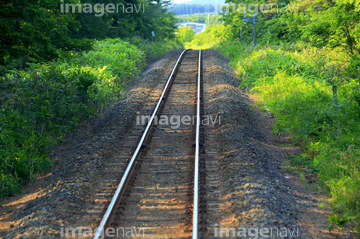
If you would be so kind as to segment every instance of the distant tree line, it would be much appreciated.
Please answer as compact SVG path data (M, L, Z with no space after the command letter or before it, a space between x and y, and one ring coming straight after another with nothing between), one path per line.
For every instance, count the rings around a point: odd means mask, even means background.
M219 15L212 13L196 13L198 14L186 15L179 15L175 17L180 21L178 22L189 22L189 21L193 22L204 23L208 24L213 25L221 24L221 15Z
M174 12L177 15L193 14L198 13L212 13L216 11L216 5L207 4L203 5L197 4L177 4L179 5L174 5L170 7L170 11Z
M175 24L177 21L172 12L168 12L167 9L169 2L165 0L107 0L103 5L98 3L98 0L63 0L59 1L49 0L0 0L0 74L4 73L5 69L14 68L24 68L28 62L37 62L65 56L72 51L79 51L91 49L92 39L117 38L128 38L136 36L143 38L152 38L151 31L154 31L157 39L174 38ZM110 4L116 6L120 4L120 11L111 13L105 10L105 6ZM85 13L85 8L86 4L93 7L92 11L98 11L103 10L103 14L90 13L88 8ZM141 8L141 10L131 9L131 6ZM123 11L122 5L124 5L126 12ZM84 8L80 11L80 7Z

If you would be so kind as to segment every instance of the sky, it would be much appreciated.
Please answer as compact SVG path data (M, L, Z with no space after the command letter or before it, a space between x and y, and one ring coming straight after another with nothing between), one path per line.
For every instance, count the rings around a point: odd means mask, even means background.
M173 0L173 3L176 4L186 3L187 4L222 4L226 1L224 0Z
M174 0L174 4L179 4L189 2L193 0Z

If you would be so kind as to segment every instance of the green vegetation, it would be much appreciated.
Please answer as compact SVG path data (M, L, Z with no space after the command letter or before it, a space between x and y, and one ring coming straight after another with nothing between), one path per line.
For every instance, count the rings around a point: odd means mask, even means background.
M360 87L359 81L348 77L346 68L339 72L342 67L341 62L349 61L349 57L344 54L326 49L322 50L310 47L305 48L299 47L299 51L293 46L291 50L285 48L263 47L240 53L233 65L242 79L242 86L246 87L256 94L260 95L264 102L277 118L276 132L286 131L291 132L294 140L300 142L305 153L298 156L295 163L300 163L307 166L310 172L317 172L320 178L320 182L329 190L333 200L333 207L336 212L345 212L344 219L348 219L360 221L358 211L360 176L360 129L359 125L360 111L360 103L359 99ZM333 102L332 93L332 84L339 85L337 101Z
M93 14L76 12L61 14L59 2L47 0L41 1L2 1L0 12L0 167L0 198L18 193L22 183L32 179L40 172L50 168L49 149L67 133L72 131L84 120L95 116L117 102L130 82L138 76L148 57L155 58L174 48L179 47L177 42L173 43L176 19L173 13L167 12L168 1L133 0L132 5L143 5L144 11L128 13L105 13L100 18ZM253 24L243 24L243 8L228 9L219 20L218 16L211 16L211 25L202 33L196 36L190 28L179 28L175 39L189 48L216 48L229 58L241 81L241 86L262 98L259 104L266 104L278 120L272 131L277 135L290 131L294 140L302 146L303 153L290 161L292 165L305 165L310 172L317 172L321 184L331 195L334 215L329 216L330 230L336 225L342 229L347 222L353 222L360 235L360 125L360 0L309 1L305 0L292 3L287 0L265 2L284 7L265 9L258 14L257 31L258 47L252 47ZM207 15L199 15L178 17L183 21L207 22ZM261 1L226 0L229 3L244 4L265 3ZM201 13L212 12L215 6L202 6ZM338 85L337 99L333 100L332 85ZM180 7L179 12L190 13L191 7ZM128 4L122 0L108 0L107 3ZM153 30L156 36L156 42L149 41ZM83 1L69 0L63 2L76 4ZM241 24L244 38L238 39ZM88 0L87 3L96 4L96 0ZM253 16L249 10L247 17Z
M74 52L91 50L92 39L119 38L127 38L138 37L146 39L152 38L151 32L154 30L157 40L172 39L174 35L176 19L173 13L167 11L168 1L133 0L129 3L122 0L109 0L104 3L99 4L97 0L80 1L76 0L55 1L51 0L33 1L20 1L16 0L6 1L2 0L0 11L0 75L4 75L7 70L12 69L26 68L28 63L41 62L70 56ZM92 13L79 10L85 8L85 2L95 8ZM109 4L113 4L115 10L111 13L105 10Z
M231 27L223 24L219 25L212 25L207 27L204 32L201 33L197 35L190 41L181 41L187 48L202 49L206 49L215 47L222 42L226 41L226 40L230 39L231 35L230 31Z
M193 15L188 14L184 15L179 15L175 17L180 21L178 22L188 22L188 21L192 22L205 23L209 25L216 25L221 24L221 16L215 13L198 13L196 14L191 14Z
M257 104L266 104L276 117L278 121L273 129L273 134L280 135L285 132L291 132L294 141L302 146L303 153L296 157L291 157L291 164L306 166L309 172L318 174L320 183L330 194L335 215L329 215L330 231L335 225L342 230L347 222L352 222L360 236L360 123L360 7L359 1L338 0L340 1L316 2L302 1L295 7L289 4L286 11L272 13L269 9L258 15L257 33L258 47L252 47L253 24L244 25L242 21L244 14L242 10L235 12L230 11L222 17L223 24L211 27L194 38L191 42L185 42L186 47L201 48L214 48L220 51L231 60L231 64L240 78L242 87L257 95L260 100ZM333 100L332 85L338 86L337 99ZM243 39L239 40L239 26L243 24ZM293 10L299 8L299 12Z
M33 64L25 71L13 71L0 79L0 103L1 107L0 122L0 197L16 194L20 190L22 182L33 179L40 172L50 168L51 164L49 160L49 148L61 140L63 135L74 130L85 119L95 116L118 101L129 82L138 77L141 70L145 65L146 57L150 56L156 58L177 45L157 42L148 42L141 39L130 39L132 43L116 39L108 39L94 42L93 49L86 53L78 53L73 56L44 64Z
M36 1L1 0L0 16L0 137L0 198L18 193L22 183L35 178L38 173L51 167L48 153L52 146L61 140L64 134L74 130L84 120L95 116L117 102L130 82L137 77L145 65L145 61L150 58L156 58L173 49L181 47L178 42L172 41L175 37L176 19L173 13L167 11L169 1L151 0L134 0L130 3L123 0L107 0L105 4L94 0L81 1L77 0L54 1L50 0ZM156 42L151 34L155 32ZM88 5L92 11L85 10Z
M179 42L183 43L190 42L195 38L195 34L194 30L190 27L179 27L177 30L176 34L176 38Z

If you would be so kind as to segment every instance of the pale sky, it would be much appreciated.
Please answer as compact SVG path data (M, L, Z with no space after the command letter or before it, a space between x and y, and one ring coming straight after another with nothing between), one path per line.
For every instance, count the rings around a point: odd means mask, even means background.
M192 0L174 0L173 3L176 4L181 4L182 3L189 2Z
M189 4L195 4L193 3L198 4L224 4L225 0L207 0L209 1L203 0L172 0L173 4L180 4L182 3L193 2Z

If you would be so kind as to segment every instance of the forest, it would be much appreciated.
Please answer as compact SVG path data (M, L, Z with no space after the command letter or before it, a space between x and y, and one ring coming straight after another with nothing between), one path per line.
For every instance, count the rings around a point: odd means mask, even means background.
M301 146L302 153L296 157L289 157L288 168L294 170L305 180L304 172L318 175L318 184L329 193L334 214L329 217L331 231L335 227L340 228L352 222L356 230L360 233L360 125L360 0L294 1L285 0L271 1L226 0L230 7L224 9L219 16L211 16L211 23L202 34L195 35L191 28L179 28L175 34L177 21L207 22L207 13L213 12L212 5L187 6L183 4L169 12L170 2L166 1L133 0L130 4L144 4L144 10L127 14L105 12L103 16L81 12L64 14L60 12L60 2L49 0L39 1L1 0L0 39L0 198L18 194L25 183L35 179L39 174L51 168L56 162L49 161L50 149L87 119L98 116L121 98L131 82L138 77L149 59L154 59L173 49L181 48L216 49L228 58L239 79L240 87L254 95L260 108L268 108L278 120L272 129L273 134L280 136L287 132L291 134L294 144ZM253 22L244 23L244 8L249 19L257 15L256 29L257 45L253 46ZM123 0L106 0L107 4L128 4ZM69 0L65 3L79 4L77 0ZM204 13L195 15L174 16L180 14ZM87 3L96 4L96 0L88 0ZM333 92L334 86L337 90L336 98Z
M173 38L174 26L176 20L171 12L168 12L166 8L169 3L166 1L144 1L136 0L129 3L122 0L113 0L107 1L107 4L130 4L130 6L141 7L141 11L134 10L130 13L120 11L116 13L105 12L103 16L99 17L95 12L92 14L84 11L80 12L76 9L70 9L71 13L60 13L65 10L65 4L78 4L78 0L71 0L61 4L60 1L47 0L43 1L36 1L32 0L26 1L15 0L9 1L2 0L1 3L0 13L1 17L0 40L1 47L0 52L0 73L2 74L7 70L13 68L24 68L27 63L37 62L49 60L56 58L69 56L71 52L85 51L91 49L92 39L119 38L126 38L139 37L145 39L151 39L153 30L158 39ZM86 3L101 9L101 4L96 6L97 0L86 1Z
M211 13L195 13L197 14L193 14L177 15L176 18L177 18L179 22L188 22L188 21L192 22L205 23L209 25L216 25L221 23L221 17L219 14Z

